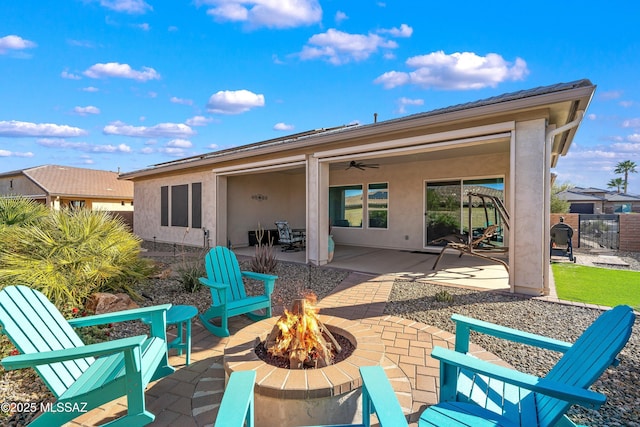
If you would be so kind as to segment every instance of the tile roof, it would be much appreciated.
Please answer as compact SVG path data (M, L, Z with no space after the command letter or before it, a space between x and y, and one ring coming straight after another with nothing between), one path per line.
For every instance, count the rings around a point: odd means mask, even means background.
M23 170L22 173L33 181L51 195L78 196L106 198L133 198L133 181L119 180L116 172L52 165L45 165Z

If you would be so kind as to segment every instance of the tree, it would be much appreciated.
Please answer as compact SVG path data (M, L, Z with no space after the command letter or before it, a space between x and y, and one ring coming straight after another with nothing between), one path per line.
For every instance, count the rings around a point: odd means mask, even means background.
M621 188L624 184L624 180L622 178L618 177L619 178L611 179L607 185L608 188L617 188L617 192L620 193Z
M566 200L563 199L558 196L559 193L566 191L574 187L574 185L568 183L564 183L559 185L554 184L552 187L550 201L550 213L568 213L570 208L570 203Z
M619 162L616 166L614 173L619 174L624 174L624 193L627 194L628 184L628 173L637 173L636 167L636 163L630 160L624 160L626 161Z

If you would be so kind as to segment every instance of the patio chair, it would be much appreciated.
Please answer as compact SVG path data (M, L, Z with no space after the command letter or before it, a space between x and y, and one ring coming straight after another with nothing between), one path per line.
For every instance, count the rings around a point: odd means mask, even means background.
M440 361L440 403L427 408L420 416L419 427L436 426L525 426L529 427L576 426L564 415L571 405L575 403L595 410L605 403L606 396L588 389L608 367L620 363L616 358L629 339L636 318L630 306L618 306L600 315L573 344L458 315L451 317L456 323L455 352L438 346L433 349L431 356ZM469 346L469 338L471 330L516 342L565 353L545 377L541 378L481 360L467 354ZM392 411L399 417L402 413L396 398L381 367L367 367L360 370L365 388L362 394L370 394L371 406L379 411ZM395 427L403 424L398 417L394 422L380 421L380 427Z
M22 354L6 357L1 362L4 368L8 370L33 367L56 398L53 408L64 409L45 411L32 422L30 426L47 426L62 425L88 411L123 396L127 397L127 413L109 425L128 426L143 426L153 421L155 417L145 409L145 388L150 382L174 372L174 368L169 365L167 355L165 315L169 304L110 313L66 320L53 304L39 291L23 286L9 286L0 291L0 323L3 332ZM144 335L87 345L82 342L73 328L140 319L145 316L151 326L150 337Z
M235 254L226 247L218 246L210 250L205 257L205 266L207 277L199 277L199 282L208 287L211 293L212 302L209 308L199 316L204 326L216 336L225 337L230 335L227 318L243 314L255 321L271 317L271 297L277 276L248 271L241 271ZM264 285L264 294L247 297L243 280L244 277L262 281ZM215 325L210 321L220 317L220 326ZM265 311L264 315L252 312L262 309Z
M576 262L573 252L572 244L573 228L567 224L562 221L552 226L550 232L550 256L567 256L571 262Z
M508 252L508 248L494 245L491 240L496 234L498 230L498 226L494 224L486 227L480 236L469 241L463 243L452 238L442 249L431 270L435 270L442 257L447 249L452 249L460 251L459 258L466 254L490 260L503 265L508 273L509 269L507 262L502 259L491 255L494 254L500 254ZM464 236L468 239L470 237Z
M279 243L283 246L281 251L298 251L304 247L305 239L304 233L296 231L292 231L287 221L276 221L275 224L277 228L279 236Z

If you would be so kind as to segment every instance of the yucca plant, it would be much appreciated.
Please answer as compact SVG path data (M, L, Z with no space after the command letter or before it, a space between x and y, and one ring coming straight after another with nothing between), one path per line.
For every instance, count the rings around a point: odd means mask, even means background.
M143 280L151 270L150 263L140 257L140 240L129 231L123 221L104 212L98 212L85 209L52 211L36 225L3 227L0 231L0 241L12 243L0 247L0 286L24 284L41 291L62 310L80 306L91 293L101 291L121 291L137 297L132 285L137 281Z

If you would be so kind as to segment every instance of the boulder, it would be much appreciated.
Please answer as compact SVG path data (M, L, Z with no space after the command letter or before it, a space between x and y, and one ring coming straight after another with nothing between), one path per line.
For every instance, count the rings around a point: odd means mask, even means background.
M89 297L85 305L86 309L95 313L96 314L100 314L114 312L129 309L138 308L139 306L130 297L130 296L124 293L113 294L109 293L95 293Z

